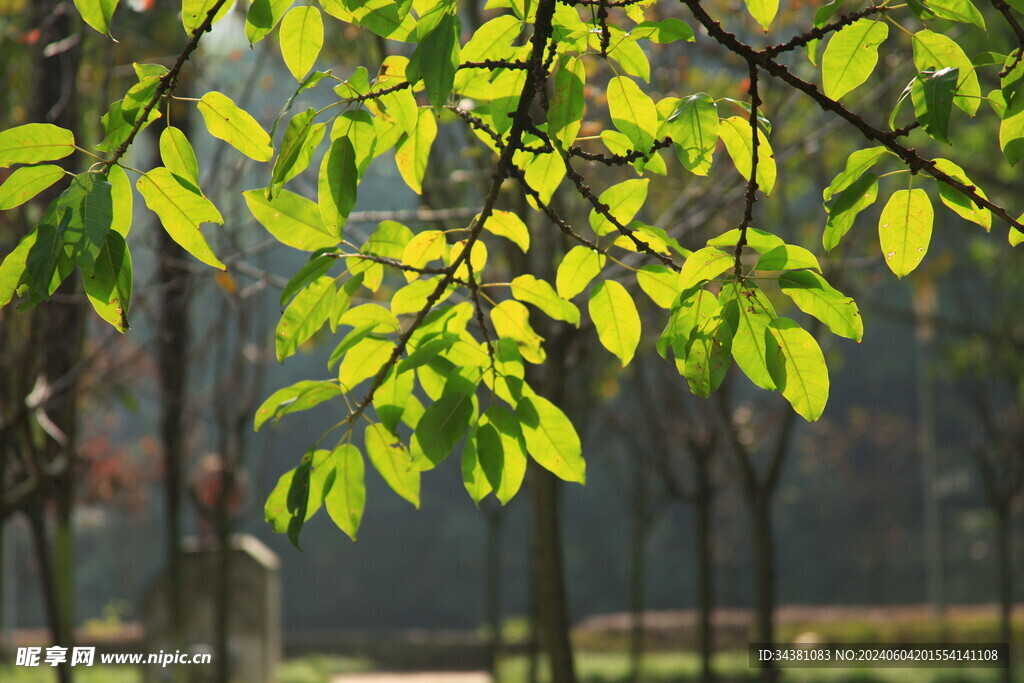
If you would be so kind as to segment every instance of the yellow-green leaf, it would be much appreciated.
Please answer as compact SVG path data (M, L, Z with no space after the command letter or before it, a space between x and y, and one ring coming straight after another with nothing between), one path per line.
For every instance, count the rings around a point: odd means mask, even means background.
M85 22L97 31L106 35L110 35L110 23L112 15L116 8L119 0L74 0L75 5Z
M610 213L622 226L627 226L646 201L649 183L648 179L631 179L613 186L601 193L599 200L608 207ZM592 228L599 235L604 235L617 230L616 226L603 215L592 209L588 220Z
M30 164L61 159L71 154L74 150L75 139L71 131L51 124L39 123L30 123L0 132L0 169L15 164Z
M613 280L606 280L598 283L591 293L588 304L590 316L597 330L599 338L603 346L618 357L624 367L632 360L641 335L641 322L633 299L621 284Z
M211 201L181 184L169 170L163 167L159 167L142 175L137 182L137 188L150 210L157 214L165 230L179 245L202 262L222 270L226 267L213 253L198 226L206 221L223 225L223 217Z
M528 251L530 243L530 236L528 228L519 216L509 211L494 210L491 215L484 224L484 228L494 234L506 238L518 246L524 254ZM478 216L475 220L480 220Z
M324 223L318 206L308 199L285 189L274 199L268 199L264 191L258 189L244 192L243 195L251 213L270 233L285 245L298 249L309 251L335 246L338 242L338 237L332 234Z
M767 365L775 384L796 412L809 421L816 421L822 414L828 399L829 387L828 370L821 349L812 335L798 326L793 320L779 317L772 321L766 329L767 353Z
M616 128L630 139L636 150L646 153L652 149L654 139L658 126L657 110L653 101L631 78L624 76L617 76L610 79L607 91L608 106L612 121Z
M403 136L396 149L395 158L398 169L402 177L410 188L418 194L422 194L422 182L426 171L427 163L431 148L437 135L437 124L431 109L420 109L416 130Z
M340 529L355 541L365 507L365 482L363 457L357 448L350 444L341 444L331 452L333 463L333 477L324 499L324 503L330 517Z
M184 133L179 129L173 126L167 126L160 135L159 148L161 160L166 168L181 179L189 182L201 193L200 186L198 164L193 148Z
M580 314L576 306L559 296L555 290L547 281L539 279L530 274L525 274L512 279L511 288L513 297L521 301L534 305L551 318L568 322L578 327L580 320Z
M83 273L83 284L87 297L98 315L120 332L125 333L128 328L127 314L131 298L133 278L132 264L129 252L122 235L114 230L107 230L103 247L97 256L91 274Z
M602 254L594 251L588 247L582 245L578 245L569 250L563 258L557 270L556 277L556 290L563 299L570 300L585 289L590 282L600 273L607 258Z
M500 303L491 310L490 316L496 332L499 338L508 338L516 341L523 359L529 362L537 364L543 363L545 356L542 346L543 338L533 330L529 322L529 312L523 304L513 300L507 300Z
M273 149L269 135L250 114L237 106L229 97L217 91L211 91L202 96L198 104L198 108L211 135L225 141L243 154L257 161L269 161L273 156Z
M913 35L914 64L919 71L949 67L958 69L959 77L953 103L973 117L981 104L981 91L978 77L973 63L960 46L948 36L923 29Z
M720 122L720 136L739 173L749 181L752 165L752 138L750 125L748 119L738 116L734 116ZM777 171L773 151L764 133L758 127L757 131L758 149L758 158L756 179L759 189L767 195L771 194L775 184Z
M863 336L863 322L855 301L835 289L818 273L807 271L797 271L783 274L778 280L782 292L788 295L801 310L813 316L828 326L833 333L860 342Z
M182 10L181 14L183 25L187 33L192 34L206 19L210 11L218 0L182 0ZM231 0L227 0L221 5L216 14L212 23L219 21L231 10L234 4Z
M734 259L733 255L714 247L705 247L692 253L685 261L679 275L679 291L684 291L696 285L719 276L734 265Z
M372 424L365 429L365 445L369 458L378 472L395 492L418 508L420 503L420 472L412 467L411 456L399 439L380 424Z
M306 341L326 323L334 301L336 291L332 277L321 276L299 292L289 304L282 315L276 328L275 343L277 359L281 361L294 354L300 344Z
M878 62L878 47L888 37L888 27L885 22L866 19L860 19L837 32L830 40L823 55L821 64L823 89L826 96L837 100L864 83L870 76Z
M524 397L519 401L516 412L527 447L529 455L543 467L565 481L585 483L586 469L579 438L571 422L559 408L543 397L534 395Z
M900 278L913 271L920 263L928 249L933 227L933 209L927 193L921 189L899 190L892 195L884 208L879 219L879 231L880 245L887 265Z
M777 13L779 6L779 0L744 0L747 8L751 15L765 31L768 31L773 20Z
M282 56L288 69L296 79L301 82L313 67L323 45L324 37L323 20L319 9L311 5L299 5L288 11L281 23L279 38Z
M0 186L0 210L7 210L21 205L55 183L63 177L65 172L61 167L54 165L42 165L17 168Z

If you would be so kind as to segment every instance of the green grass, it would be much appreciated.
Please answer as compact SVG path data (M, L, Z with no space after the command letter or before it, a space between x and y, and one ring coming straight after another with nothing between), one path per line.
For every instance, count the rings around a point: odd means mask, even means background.
M277 683L324 683L330 680L332 676L339 674L364 672L372 669L372 665L368 660L328 655L311 655L304 657L285 661L277 669Z

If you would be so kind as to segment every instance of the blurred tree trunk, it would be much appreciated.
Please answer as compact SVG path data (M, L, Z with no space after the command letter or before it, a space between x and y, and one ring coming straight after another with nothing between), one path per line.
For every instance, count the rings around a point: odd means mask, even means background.
M30 515L41 564L44 568L44 592L48 593L48 611L56 645L71 648L73 644L74 606L74 548L73 515L75 490L78 365L81 359L84 322L82 306L74 300L78 292L78 278L69 278L55 292L53 299L34 313L34 336L42 363L33 392L40 391L42 415L46 422L41 454L47 464L62 463L60 476L55 478L47 495L53 501L54 525L52 554L45 552L44 546L49 542L42 509L37 507ZM32 2L33 22L40 32L35 63L35 88L32 118L77 131L77 89L79 58L77 24L69 4L48 0ZM42 207L57 197L57 189L52 189L40 194L35 201ZM57 668L60 681L71 681L70 666L66 663ZM70 161L65 160L60 164L69 170Z
M999 612L999 641L1007 643L1009 649L1008 666L1001 670L1001 682L1012 683L1013 677L1012 616L1014 597L1013 563L1011 534L1012 512L1009 500L1004 500L994 507L996 519L997 553L1000 607Z
M502 619L501 608L502 578L501 574L503 510L499 504L485 505L484 514L486 525L485 590L485 623L490 669L494 682L500 681L500 662L502 647Z
M693 459L695 470L695 493L694 497L695 519L695 533L697 544L698 618L700 666L701 682L710 683L715 679L712 667L713 641L714 581L714 551L712 531L713 513L713 492L710 469L710 464L713 449L698 448L693 450Z
M647 483L647 465L644 450L640 449L633 457L633 524L630 547L630 568L629 572L631 617L630 646L630 680L636 683L642 680L642 672L645 632L644 622L645 602L646 547L650 529L651 517L649 510Z

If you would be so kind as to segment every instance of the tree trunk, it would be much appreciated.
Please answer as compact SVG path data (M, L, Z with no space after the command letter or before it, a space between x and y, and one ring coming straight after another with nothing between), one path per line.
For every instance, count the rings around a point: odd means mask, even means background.
M771 495L762 490L754 498L750 507L754 553L756 594L755 599L755 638L757 642L770 646L775 643L774 625L775 590L774 544L771 513ZM763 683L771 683L778 680L778 671L769 663L764 663L759 680Z
M60 683L68 683L72 680L70 666L70 641L66 639L66 630L57 581L55 579L43 511L40 506L35 506L26 512L30 525L31 535L34 542L39 569L45 608L51 632L51 639L56 646L69 648L69 657L57 667L57 678Z
M486 530L485 587L485 621L487 633L488 656L491 674L495 682L500 680L499 666L502 647L501 584L501 561L502 557L501 546L503 509L497 505L491 505L485 510Z
M710 478L710 453L696 453L694 458L695 470L695 534L697 542L697 568L699 615L698 625L700 662L700 680L706 683L711 683L715 678L712 666L713 641L714 581L714 552L712 532L713 496Z
M1001 501L994 507L996 514L997 553L999 590L999 641L1007 643L1009 649L1008 666L1001 670L1001 682L1006 683L1011 683L1013 678L1012 625L1012 615L1014 595L1014 585L1012 569L1011 509L1008 501Z
M559 481L556 476L532 462L533 506L533 559L535 567L535 594L540 641L548 657L551 673L551 680L557 683L575 683L576 679L569 631L570 624L564 578L558 506Z
M185 266L187 255L160 227L157 231L159 243L158 281L164 283L157 336L157 352L163 403L160 428L163 455L167 566L170 625L174 648L179 649L185 646L184 619L184 590L181 565L180 541L182 533L182 505L185 427L183 417L188 374L187 352L189 323L188 304L189 275Z
M632 620L630 638L630 680L634 683L641 682L644 646L645 576L646 568L645 555L649 521L647 513L646 464L642 455L637 455L634 459L634 475L633 504L634 510L630 552L630 600Z

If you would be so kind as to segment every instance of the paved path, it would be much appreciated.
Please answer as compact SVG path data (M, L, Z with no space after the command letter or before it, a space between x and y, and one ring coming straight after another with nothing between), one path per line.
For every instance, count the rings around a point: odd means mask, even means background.
M338 675L332 679L332 683L491 683L491 679L488 674L481 672L431 672L427 673L383 673L349 674Z

